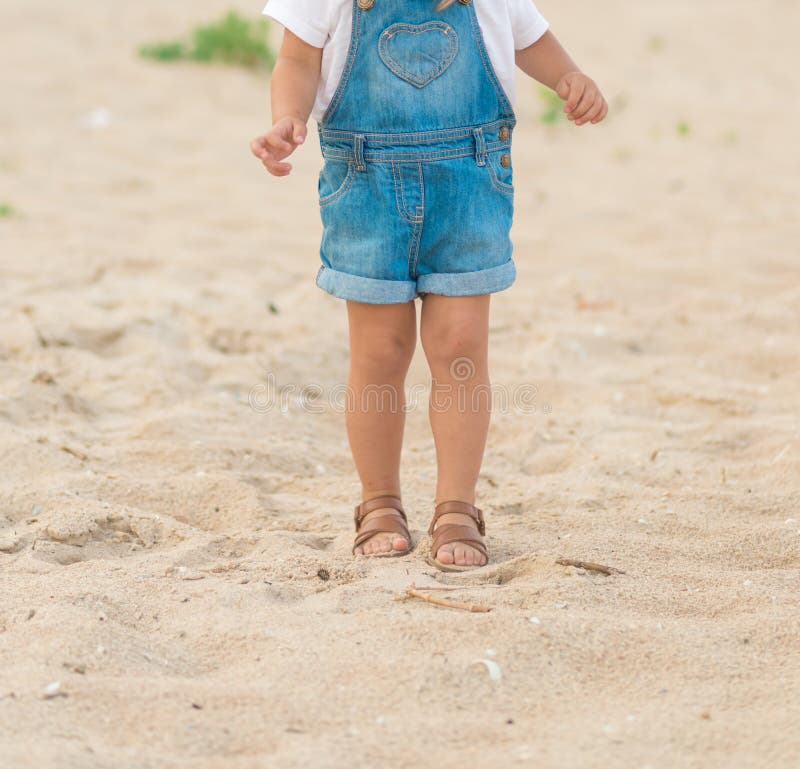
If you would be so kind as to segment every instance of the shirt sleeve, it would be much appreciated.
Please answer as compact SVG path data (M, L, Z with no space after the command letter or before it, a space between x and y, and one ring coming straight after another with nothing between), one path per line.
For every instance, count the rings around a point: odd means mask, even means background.
M521 50L531 45L541 38L549 28L549 23L538 10L532 0L511 0L510 8L513 30L515 49Z
M323 48L329 36L329 17L326 0L268 0L262 13L287 28L305 42L317 48Z

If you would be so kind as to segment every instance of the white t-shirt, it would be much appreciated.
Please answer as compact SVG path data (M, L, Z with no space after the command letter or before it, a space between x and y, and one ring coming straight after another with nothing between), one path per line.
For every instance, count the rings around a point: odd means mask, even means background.
M352 0L268 0L263 13L289 29L308 44L323 49L321 76L312 117L319 121L333 98L344 69L350 42L352 21ZM479 24L492 65L505 92L513 104L515 96L515 50L521 50L536 42L547 30L549 25L531 0L476 0L475 9ZM435 0L431 1L432 12Z

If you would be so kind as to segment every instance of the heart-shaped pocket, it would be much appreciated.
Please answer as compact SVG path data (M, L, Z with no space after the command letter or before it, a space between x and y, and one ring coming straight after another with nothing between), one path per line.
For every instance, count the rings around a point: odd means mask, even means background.
M442 21L431 21L418 25L397 23L390 26L382 33L379 42L379 55L386 66L397 76L418 88L422 88L444 73L456 57L458 50L458 35L452 27Z

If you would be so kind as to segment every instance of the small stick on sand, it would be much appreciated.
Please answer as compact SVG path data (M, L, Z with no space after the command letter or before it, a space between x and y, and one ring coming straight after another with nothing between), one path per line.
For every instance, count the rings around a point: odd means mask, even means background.
M87 455L80 451L67 446L60 446L61 450L66 452L74 456L82 461L86 461L89 457Z
M625 571L595 563L564 558L560 558L555 562L561 565L570 566L604 574L604 575L625 574Z
M490 584L484 584L460 586L417 586L412 583L411 588L418 590L433 591L453 591L469 589L473 590L489 588L490 589L495 589L502 588L504 585Z
M412 586L406 589L405 597L416 598L435 605L477 613L486 612L490 612L491 608L473 604L467 604L425 594Z

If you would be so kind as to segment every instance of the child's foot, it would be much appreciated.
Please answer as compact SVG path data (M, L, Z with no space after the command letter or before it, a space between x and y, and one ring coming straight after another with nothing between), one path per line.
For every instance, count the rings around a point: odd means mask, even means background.
M353 549L355 555L371 556L402 555L409 551L411 540L408 530L406 518L399 499L394 497L380 497L360 504L355 510L356 537Z
M457 541L452 543L441 545L435 555L436 559L446 565L471 566L484 566L488 560L486 556L476 548L464 542ZM441 516L437 521L437 525L434 529L434 535L439 526L451 524L476 528L473 520L468 514L449 513ZM480 536L476 529L475 536Z
M373 535L354 550L354 555L373 555L389 553L393 551L406 552L409 547L409 540L403 536L395 533L378 532ZM390 511L386 508L380 508L368 514L362 519L365 524L375 517L384 515Z
M431 551L432 563L437 566L450 567L455 569L480 567L489 563L483 536L485 529L482 513L478 508L463 502L452 501L438 504L429 532L433 538Z

